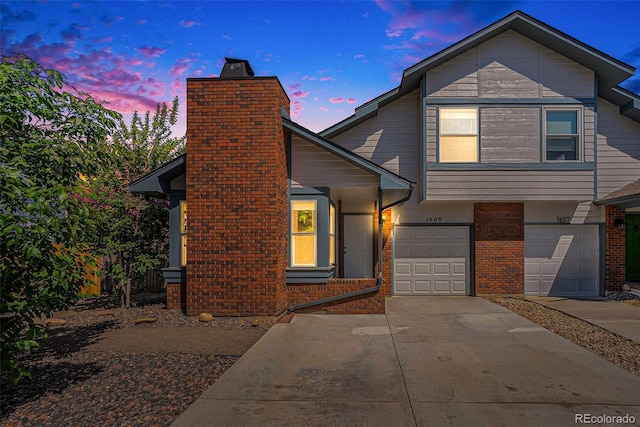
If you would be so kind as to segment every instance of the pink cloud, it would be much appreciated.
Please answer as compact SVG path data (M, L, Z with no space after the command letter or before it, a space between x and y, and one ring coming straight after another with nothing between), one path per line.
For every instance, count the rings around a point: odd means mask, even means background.
M288 86L290 90L295 90L299 89L301 85L300 83L295 83L297 84L292 84Z
M341 97L336 98L333 97L329 98L329 101L334 104L342 103L345 100L343 99L345 98Z
M185 86L182 79L174 79L171 85L171 94L174 96L184 96L186 92L185 87Z
M142 46L144 47L137 48L136 51L137 51L143 55L149 57L158 57L163 54L166 53L166 49L158 48L160 47Z
M349 104L352 104L357 103L357 99L353 98L348 98L346 102Z
M326 81L335 80L330 77L326 76L320 78L320 81L324 82Z
M324 112L329 112L330 110L329 108L322 106L318 108L320 109L320 110Z
M305 110L305 109L301 102L299 101L294 101L290 104L291 110L291 114L293 118L297 118L300 114L301 112Z
M164 82L155 77L147 77L132 68L142 64L141 59L130 57L126 54L114 54L109 48L85 50L77 54L72 40L65 43L45 43L42 37L38 34L32 34L19 41L6 46L7 52L21 52L47 68L54 69L64 73L70 85L77 90L91 94L96 100L105 101L108 108L123 113L129 113L135 110L153 110L158 101L166 101L167 95Z
M307 96L310 92L296 91L291 94L292 97L297 98L303 98Z
M136 21L137 25L141 26L142 25L146 24L148 21L145 19L140 19Z
M193 20L181 20L179 23L180 26L184 28L190 28L194 26L198 26L202 24L198 22Z
M113 37L111 36L107 36L93 40L95 44L106 43L110 43L113 41Z

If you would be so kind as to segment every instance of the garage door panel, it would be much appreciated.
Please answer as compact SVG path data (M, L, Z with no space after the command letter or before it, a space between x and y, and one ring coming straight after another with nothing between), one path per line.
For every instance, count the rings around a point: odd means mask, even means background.
M395 283L396 293L401 294L408 294L412 293L412 281L410 280L403 280L396 277Z
M597 225L538 225L525 227L525 294L574 296L583 295L597 295L599 279L599 229Z
M429 280L416 280L415 283L415 291L418 292L422 292L427 293L431 291L431 281Z
M394 285L394 294L447 294L451 295L460 294L464 295L468 294L469 257L469 227L463 226L425 226L423 227L395 227L394 232L394 266L395 270ZM411 265L410 273L407 273L407 265Z
M435 262L433 263L434 267L434 271L433 274L436 275L447 275L447 276L451 275L451 264L448 262Z
M414 268L413 274L416 275L430 275L431 273L432 267L431 263L425 262L415 262L414 264L413 262Z

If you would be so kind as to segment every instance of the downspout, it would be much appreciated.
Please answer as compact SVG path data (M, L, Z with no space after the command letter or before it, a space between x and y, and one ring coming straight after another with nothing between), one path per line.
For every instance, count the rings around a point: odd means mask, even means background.
M414 186L413 183L407 193L403 198L386 206L382 206L382 189L378 187L378 201L377 205L378 209L378 271L376 285L372 287L324 298L290 306L287 310L287 313L291 313L301 309L332 302L379 291L382 285L383 281L382 277L383 273L382 264L383 246L382 242L383 238L383 212L388 209L410 199Z

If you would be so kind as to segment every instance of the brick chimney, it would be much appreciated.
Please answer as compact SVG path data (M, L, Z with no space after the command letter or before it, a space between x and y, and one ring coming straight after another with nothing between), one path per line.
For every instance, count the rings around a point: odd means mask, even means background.
M217 316L277 315L286 309L285 279L287 262L287 221L288 209L287 152L281 116L283 109L289 113L289 100L277 77L254 77L248 61L228 59L220 78L187 78L187 151L186 198L188 206L186 311L189 316L207 312Z

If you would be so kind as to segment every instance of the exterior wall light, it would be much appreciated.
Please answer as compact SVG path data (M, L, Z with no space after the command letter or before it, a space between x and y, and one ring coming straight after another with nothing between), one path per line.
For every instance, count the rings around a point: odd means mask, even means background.
M623 230L625 227L625 223L623 219L618 218L614 220L614 224L619 230Z

